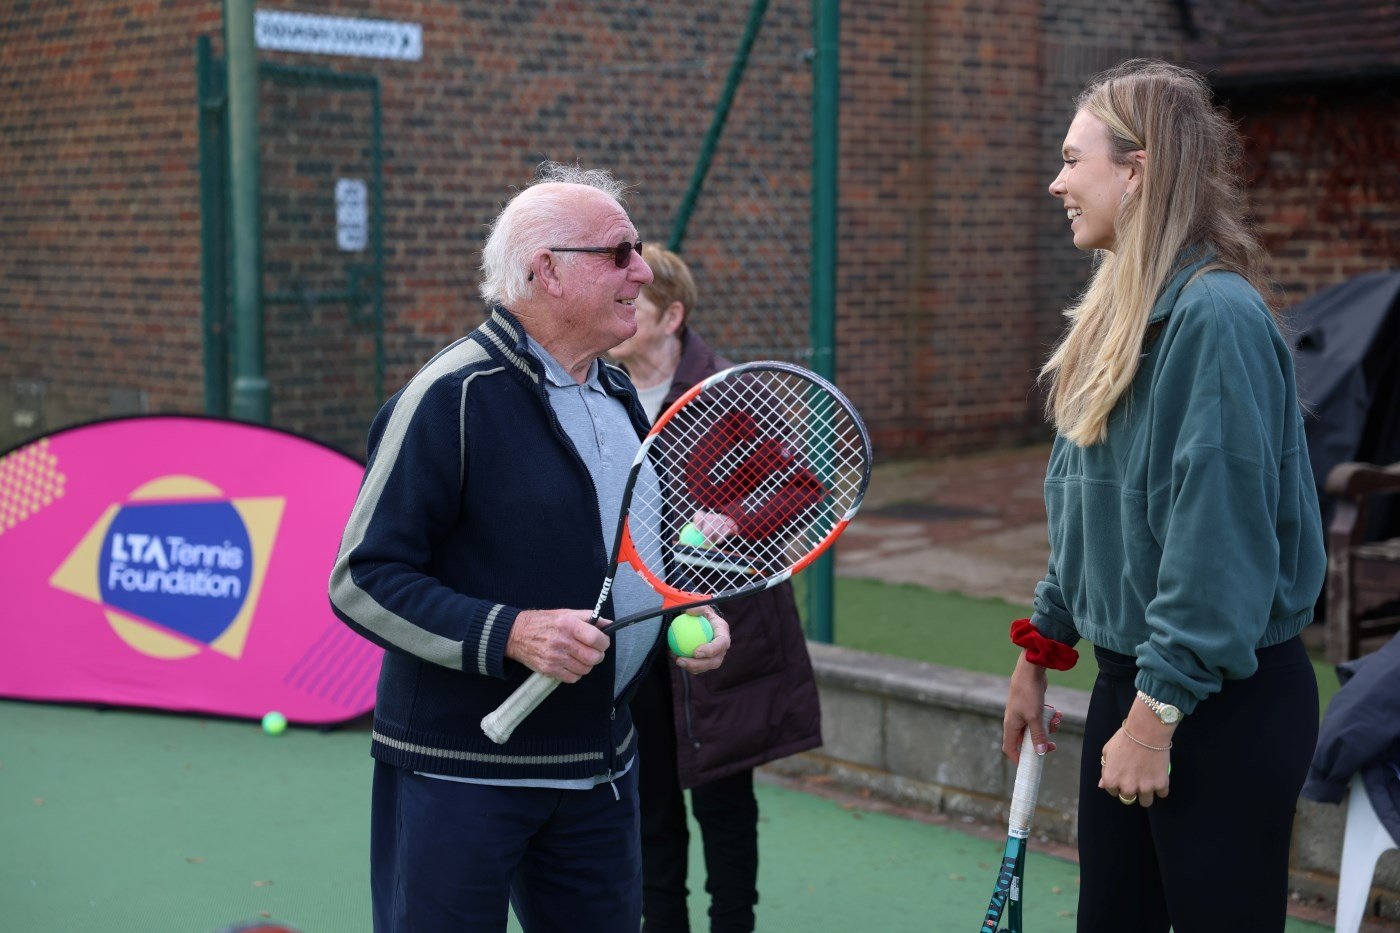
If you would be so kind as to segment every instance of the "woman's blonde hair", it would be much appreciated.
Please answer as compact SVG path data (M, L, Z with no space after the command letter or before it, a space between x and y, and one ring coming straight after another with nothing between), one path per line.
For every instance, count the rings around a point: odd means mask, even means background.
M663 312L673 302L680 302L683 307L681 333L685 330L686 321L696 305L698 298L697 288L690 270L682 258L671 250L645 243L643 247L643 257L652 271L654 279L642 289L649 299Z
M1046 412L1061 435L1083 447L1104 440L1110 413L1135 378L1151 309L1169 278L1179 269L1184 249L1204 247L1214 251L1213 267L1239 272L1262 292L1269 290L1262 271L1264 254L1245 222L1246 205L1241 176L1242 148L1237 131L1224 112L1214 108L1206 81L1195 72L1160 61L1130 60L1096 77L1078 98L1075 109L1097 118L1107 127L1113 161L1127 165L1136 150L1148 154L1140 185L1123 199L1116 219L1113 252L1098 251L1093 274L1084 293L1065 313L1072 323L1040 373L1049 382Z

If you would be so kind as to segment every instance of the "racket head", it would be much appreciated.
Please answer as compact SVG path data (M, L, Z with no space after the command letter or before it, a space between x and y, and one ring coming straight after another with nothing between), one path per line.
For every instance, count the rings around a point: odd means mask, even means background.
M869 483L872 455L868 432L853 405L832 383L794 364L765 361L733 366L696 384L659 416L638 454L618 544L618 563L629 563L662 598L666 609L714 602L767 588L799 572L833 544L859 509Z

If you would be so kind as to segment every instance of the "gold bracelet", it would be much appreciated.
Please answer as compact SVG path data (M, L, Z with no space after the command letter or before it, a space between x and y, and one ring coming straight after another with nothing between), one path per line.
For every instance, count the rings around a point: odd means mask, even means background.
M1167 746L1153 746L1138 739L1129 732L1126 726L1126 719L1122 721L1121 730L1125 736L1135 743L1145 748L1155 751L1169 751L1173 747L1173 743L1169 742Z

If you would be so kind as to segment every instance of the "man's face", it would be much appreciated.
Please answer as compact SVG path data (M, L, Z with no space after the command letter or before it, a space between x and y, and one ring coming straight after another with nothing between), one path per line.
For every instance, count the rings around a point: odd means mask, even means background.
M637 329L635 302L642 288L653 280L652 272L638 251L632 250L625 267L617 267L613 255L606 253L556 253L566 308L564 316L573 338L599 355L631 337ZM579 233L566 242L550 244L559 247L614 247L624 242L635 243L640 238L626 213L617 202L601 192L590 189L581 197Z

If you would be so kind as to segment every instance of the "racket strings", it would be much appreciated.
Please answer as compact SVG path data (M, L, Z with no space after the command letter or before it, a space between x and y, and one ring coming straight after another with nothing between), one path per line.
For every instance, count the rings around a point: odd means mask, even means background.
M861 501L869 471L868 441L848 403L810 378L781 370L760 370L710 384L659 428L649 454L657 482L648 485L647 496L634 496L629 521L645 521L657 528L668 558L667 584L692 593L720 593L753 585L760 578L777 577L793 571L844 525Z

